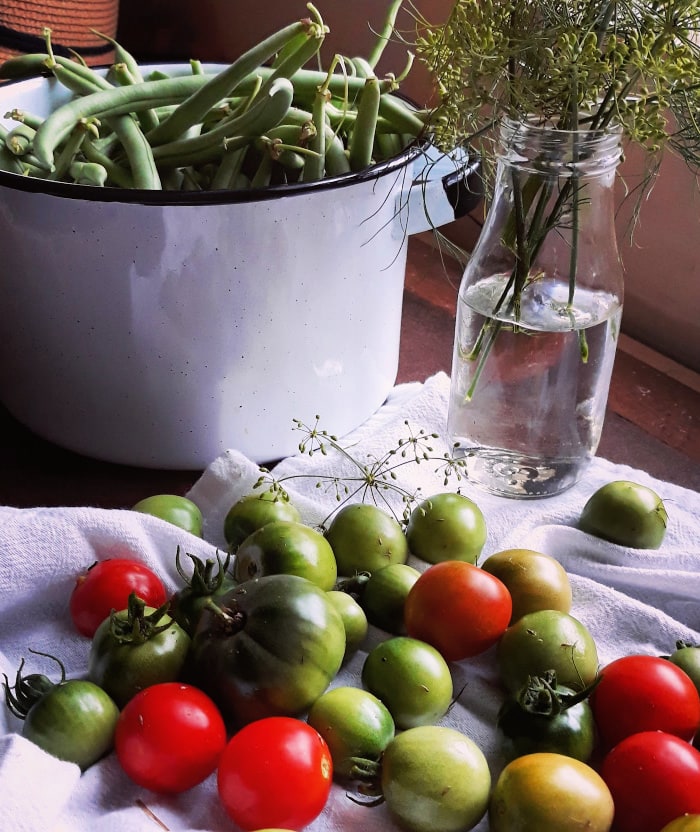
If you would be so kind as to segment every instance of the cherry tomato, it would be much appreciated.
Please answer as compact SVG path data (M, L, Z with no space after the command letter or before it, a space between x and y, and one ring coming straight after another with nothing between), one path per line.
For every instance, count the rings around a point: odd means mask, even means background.
M661 731L647 731L630 735L617 744L602 760L600 771L612 794L615 804L615 832L657 832L666 824L684 814L700 813L700 753L685 741L674 735Z
M198 537L202 536L203 517L200 509L194 502L183 496L171 494L160 494L143 498L132 507L133 511L152 515L168 522Z
M394 738L395 726L389 710L377 697L364 689L348 686L340 686L327 691L318 698L308 712L308 724L317 730L327 743L333 759L334 777L341 782L355 780L356 757L377 762L390 741Z
M643 731L659 730L674 734L687 741L691 741L700 726L700 696L692 681L684 671L664 658L645 655L630 655L615 660L604 667L600 673L600 680L591 693L590 703L602 743L608 747L612 747L629 735Z
M434 495L423 501L413 510L406 531L406 535L410 551L417 557L432 564L447 560L461 560L475 564L486 541L487 532L485 520L479 507L472 500L461 494L447 492Z
M389 744L383 756L381 766L381 791L392 816L397 819L402 828L416 832L466 832L476 826L486 812L491 784L491 774L485 757L474 741L455 729L443 726L421 726L402 732Z
M251 534L237 548L233 568L233 578L239 583L273 574L288 574L297 575L310 581L324 590L330 590L334 587L337 576L337 566L332 548L322 534L311 527L296 521L277 520L268 523Z
M398 728L402 729L433 724L444 716L453 699L453 684L449 666L438 650L421 640L402 636L396 636L379 643L368 654L362 668L362 684L386 705Z
M661 832L700 832L700 814L684 814L664 826Z
M652 489L634 482L621 480L608 483L597 490L584 505L579 521L579 528L588 533L619 545L643 549L659 549L665 536L668 524L668 515L663 501Z
M407 595L404 607L404 620L408 635L431 644L449 661L457 661L480 654L496 643L504 633L511 618L512 606L510 594L502 581L480 568L464 561L454 560L433 564L418 578Z
M359 503L348 505L340 509L334 516L326 532L326 537L332 548L337 562L339 576L352 576L360 572L373 572L392 563L404 563L408 555L408 546L404 532L398 521L391 515L371 503Z
M301 521L301 517L298 510L283 493L269 489L261 492L256 491L241 498L231 506L224 520L224 536L229 546L230 551L234 552L243 540L255 531L270 522L278 520Z
M95 563L76 579L75 585L70 597L69 607L72 620L78 632L91 638L103 620L109 616L112 610L121 610L127 608L129 595L134 591L147 605L157 608L166 602L168 596L165 588L159 576L142 562L126 558L114 558Z
M405 634L404 612L406 596L420 575L420 571L407 564L391 564L370 574L361 592L360 603L367 616L369 623L395 635Z
M555 672L558 683L577 692L588 686L596 679L599 663L597 648L592 635L582 622L569 614L556 610L540 610L523 616L508 628L497 645L497 659L499 675L503 684L509 692L516 693L526 684L530 676L541 676L551 670Z
M339 590L331 590L326 593L328 599L340 614L345 631L345 638L346 644L344 656L344 661L355 653L366 637L368 630L368 621L365 613L361 606L351 595Z
M115 733L115 748L118 760L126 773L137 785L161 793L180 793L200 783L215 770L227 739L223 718L211 699L196 687L177 682L169 682L150 686L139 693L128 702L120 714Z
M612 796L606 783L594 769L581 761L558 753L538 752L519 757L507 764L500 774L492 791L489 808L489 832L585 832L610 832L615 809Z
M676 648L668 657L671 662L684 670L691 679L700 694L700 646L680 640L676 642Z
M500 579L507 587L511 595L513 606L511 623L529 612L544 609L555 609L568 613L572 604L572 590L568 576L562 565L553 557L536 551L525 549L510 549L494 553L483 561L482 568Z
M316 730L303 721L289 717L268 717L250 723L233 735L220 758L217 778L218 792L224 808L236 825L246 831L268 826L288 827L297 830L311 823L322 811L329 797L333 774L332 758L326 743Z

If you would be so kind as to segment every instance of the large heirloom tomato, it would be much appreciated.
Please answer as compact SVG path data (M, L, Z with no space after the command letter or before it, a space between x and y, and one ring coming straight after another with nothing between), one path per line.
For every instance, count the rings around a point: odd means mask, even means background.
M345 630L341 616L324 591L311 582L299 576L278 574L247 581L215 601L219 609L205 608L193 639L188 677L211 696L229 721L239 725L268 716L296 716L307 710L325 690L340 668L346 647Z

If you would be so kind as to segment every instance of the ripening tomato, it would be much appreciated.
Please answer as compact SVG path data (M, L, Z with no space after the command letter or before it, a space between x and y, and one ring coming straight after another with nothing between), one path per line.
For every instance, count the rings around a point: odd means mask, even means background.
M421 574L408 593L404 607L404 620L408 635L431 644L449 661L457 661L480 654L496 643L508 627L512 612L511 594L501 580L467 561L453 560L434 564Z
M668 823L684 814L700 813L700 753L687 742L674 735L655 730L633 734L618 743L602 760L600 772L612 795L615 805L615 832L658 832Z
M178 682L168 682L150 686L137 694L124 707L118 720L115 735L115 748L118 760L125 772L137 785L159 793L180 793L195 786L214 772L226 743L226 730L222 716L211 699L196 687Z
M332 783L333 771L331 754L325 741L316 730L301 720L289 717L268 717L250 723L233 735L220 758L217 779L219 796L228 815L243 830L253 830L263 827L287 827L298 830L312 822L322 811L328 799Z
M114 558L97 562L91 566L82 574L78 576L69 601L70 614L75 627L82 635L92 637L103 620L109 616L112 610L122 610L127 608L129 595L133 592L149 606L155 608L162 606L166 601L168 596L162 581L156 573L142 562L128 558Z
M675 735L690 742L700 727L700 697L690 677L681 669L666 659L647 655L628 655L613 661L600 670L600 680L590 695L590 703L602 744L610 748L629 735L643 731L661 730Z

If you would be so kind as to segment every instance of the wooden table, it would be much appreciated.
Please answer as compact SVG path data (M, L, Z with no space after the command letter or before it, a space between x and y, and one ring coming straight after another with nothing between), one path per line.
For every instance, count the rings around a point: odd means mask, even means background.
M641 360L621 345L617 355L608 408L599 454L617 463L625 463L663 479L700 491L700 391ZM20 507L74 505L124 508L153 493L185 493L200 475L201 471L165 471L137 468L96 461L61 449L31 434L0 407L0 504ZM439 371L449 372L454 331L454 307L460 271L456 264L445 263L433 246L420 237L410 240L406 282L398 382L422 380Z

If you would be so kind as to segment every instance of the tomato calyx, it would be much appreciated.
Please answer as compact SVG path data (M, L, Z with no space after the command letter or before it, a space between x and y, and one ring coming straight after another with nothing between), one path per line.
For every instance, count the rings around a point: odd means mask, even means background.
M529 676L527 682L516 696L515 700L520 708L528 713L551 718L555 717L587 698L594 687L598 684L599 678L579 691L575 692L566 687L557 685L556 670L549 670L540 676Z
M192 560L193 568L191 575L187 574L182 566L180 555L182 547L178 546L176 552L176 569L184 582L185 588L192 597L205 597L215 594L222 586L226 577L231 558L230 552L222 562L221 554L217 551L216 560L209 558L205 561L189 552L185 554Z
M347 593L356 600L360 600L363 594L365 586L371 577L371 572L359 572L353 576L341 578L336 583L335 590Z
M22 658L16 673L14 686L10 685L7 675L3 673L4 679L5 700L8 708L15 717L24 720L31 709L43 696L58 685L64 683L66 679L65 667L59 659L49 654L30 649L30 652L52 659L59 665L61 676L59 682L52 682L46 675L37 673L21 675L26 661Z
M161 606L147 614L145 602L133 592L129 595L126 615L119 615L117 610L112 610L110 617L110 633L117 643L136 645L145 643L160 633L167 631L172 624L169 615L164 623L159 623L168 613L170 604L169 600Z
M377 760L354 756L349 758L351 765L350 778L356 793L346 792L346 796L356 804L371 808L382 804L385 800L381 785L382 763L381 758Z
M232 599L227 602L227 606L223 607L218 604L210 597L205 603L204 608L213 614L213 623L211 629L212 634L222 638L234 635L243 630L245 626L247 619L246 613L235 605L235 600Z

